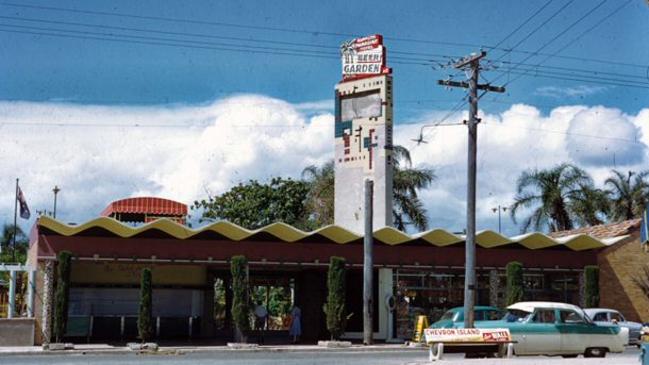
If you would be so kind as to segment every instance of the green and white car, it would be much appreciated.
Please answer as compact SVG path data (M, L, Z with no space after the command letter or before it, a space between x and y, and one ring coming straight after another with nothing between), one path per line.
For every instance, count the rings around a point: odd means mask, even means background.
M509 328L514 342L514 353L518 355L560 355L566 357L575 357L582 353L586 357L604 357L607 352L622 352L628 342L628 329L612 324L603 323L599 324L593 323L580 307L570 304L550 302L519 302L508 307L506 316L500 321L487 321L474 323L479 328Z

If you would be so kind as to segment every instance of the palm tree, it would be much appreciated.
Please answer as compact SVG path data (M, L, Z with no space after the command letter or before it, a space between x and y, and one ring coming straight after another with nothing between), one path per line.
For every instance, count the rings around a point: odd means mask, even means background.
M605 180L605 185L612 187L607 192L610 199L610 218L614 221L618 221L632 219L641 216L644 208L649 201L649 183L645 180L649 174L649 170L638 173L630 171L626 175L617 170L612 170L613 175Z
M425 208L418 196L418 191L429 186L435 177L433 170L428 168L413 168L410 153L404 146L394 146L394 177L393 181L394 203L393 214L395 227L404 231L409 224L420 230L425 230L428 225ZM306 202L308 211L312 214L312 219L317 227L333 223L334 217L334 163L332 159L321 167L309 166L303 170L302 176L310 185L310 192Z
M524 171L517 180L517 193L515 201L510 210L512 219L516 224L516 216L521 208L533 209L532 213L523 221L522 232L526 231L531 227L540 231L542 226L546 226L552 231L568 230L573 228L575 221L588 221L597 216L592 210L592 204L583 204L584 200L589 200L585 197L597 194L591 178L584 170L572 165L564 163L550 169L542 170Z
M333 223L334 215L334 161L330 160L321 167L313 165L306 167L302 172L302 177L309 185L309 192L307 196L306 207L307 211L311 213L313 217L309 217L315 225L315 228Z
M589 185L582 185L572 194L569 204L569 211L574 214L574 219L579 226L590 226L603 224L609 212L610 204L606 191Z
M426 216L426 211L421 201L418 196L418 191L428 187L436 177L433 170L428 168L413 168L410 153L406 148L398 145L393 147L394 167L393 192L393 210L394 226L398 229L404 231L408 225L412 225L420 231L426 230L428 226L428 220Z

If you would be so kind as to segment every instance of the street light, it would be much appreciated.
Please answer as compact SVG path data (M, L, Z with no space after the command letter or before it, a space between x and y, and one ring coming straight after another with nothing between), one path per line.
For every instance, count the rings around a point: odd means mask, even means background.
M501 231L501 211L504 212L508 209L506 206L497 205L499 206L492 208L492 210L495 214L497 211L498 215L498 232L500 235Z
M56 184L54 188L53 187L54 198L53 215L54 220L56 217L57 199L57 195L60 190Z

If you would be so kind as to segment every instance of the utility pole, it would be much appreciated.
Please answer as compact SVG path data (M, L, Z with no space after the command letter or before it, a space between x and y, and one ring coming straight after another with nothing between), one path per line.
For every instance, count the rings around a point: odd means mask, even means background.
M365 182L364 220L365 224L364 240L363 287L363 343L370 346L373 342L373 277L373 181L368 179Z
M53 214L53 218L56 219L57 200L57 195L60 190L56 184L54 188L53 187L54 199Z
M473 54L462 59L453 66L457 69L470 70L471 75L468 83L449 80L439 80L438 84L446 86L468 88L470 105L468 125L468 160L467 211L465 254L464 312L464 328L474 328L474 313L476 282L475 265L476 267L475 245L476 223L475 217L476 207L476 167L477 145L477 124L481 121L477 118L478 108L478 90L504 92L504 87L495 87L488 84L478 84L478 79L480 67L480 60L486 56L486 52L482 51L478 54Z

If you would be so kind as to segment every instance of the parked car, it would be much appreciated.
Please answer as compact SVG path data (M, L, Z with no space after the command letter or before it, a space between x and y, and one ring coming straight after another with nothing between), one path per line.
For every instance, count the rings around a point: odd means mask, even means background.
M589 308L584 310L589 317L596 323L613 323L629 329L629 344L639 346L641 342L641 336L642 324L637 322L627 321L623 315L618 310L603 308Z
M463 327L464 315L464 307L456 307L445 312L439 320L431 324L430 328L459 328ZM474 321L480 321L499 320L504 316L504 311L496 307L486 306L476 306L474 309Z
M509 328L514 342L514 352L518 355L560 355L566 357L575 357L582 353L586 357L604 357L607 352L622 352L628 342L628 329L611 323L595 323L577 306L563 303L547 302L519 302L508 307L505 317L500 321L484 321L474 323L479 328Z

